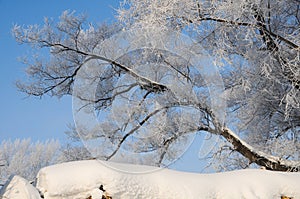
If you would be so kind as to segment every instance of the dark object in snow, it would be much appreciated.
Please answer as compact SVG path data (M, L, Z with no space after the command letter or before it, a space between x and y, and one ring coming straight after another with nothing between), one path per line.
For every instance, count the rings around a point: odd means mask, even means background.
M111 195L110 197L109 195L104 188L103 185L100 185L99 189L102 191L103 191L102 199L112 199Z
M293 197L288 197L283 195L282 194L281 199L293 199Z
M105 192L104 187L103 189L103 185L100 185L99 189L104 192Z
M112 197L107 195L108 196L102 195L102 199L112 199Z

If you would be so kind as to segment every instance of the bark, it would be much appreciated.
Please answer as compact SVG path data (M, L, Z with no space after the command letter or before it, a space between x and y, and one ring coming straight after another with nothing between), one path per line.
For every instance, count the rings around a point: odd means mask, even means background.
M278 171L282 171L299 172L300 168L300 162L285 160L278 157L272 156L258 150L256 150L240 138L233 132L229 129L228 128L224 128L220 133L225 139L233 145L235 150L245 157L251 162L264 167L268 170Z

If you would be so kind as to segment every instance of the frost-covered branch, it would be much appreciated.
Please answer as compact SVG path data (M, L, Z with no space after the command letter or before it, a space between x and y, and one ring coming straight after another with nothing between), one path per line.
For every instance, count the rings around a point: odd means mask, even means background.
M112 158L119 150L122 145L126 140L128 137L134 133L136 133L137 130L143 126L143 124L147 122L151 117L160 112L164 110L164 108L162 109L158 109L152 112L148 115L141 121L140 121L138 125L133 128L127 133L122 137L118 144L116 148L106 159L108 160Z
M261 22L256 23L258 24L253 24L246 22L232 21L220 18L206 17L205 17L203 18L198 19L198 21L211 21L228 24L236 26L247 26L249 27L262 29L263 34L267 33L269 35L284 42L290 46L292 48L298 51L300 50L300 46L291 41L267 29L263 25ZM187 19L187 20L188 22L193 23L193 21ZM265 42L267 41L265 38ZM186 19L183 18L185 21Z
M298 172L300 169L300 162L298 161L290 161L273 156L271 156L254 148L248 144L236 135L234 132L227 128L224 128L220 134L229 142L233 145L235 151L239 152L241 154L245 157L251 162L249 163L256 163L256 164L264 167L269 170L281 171L285 171Z

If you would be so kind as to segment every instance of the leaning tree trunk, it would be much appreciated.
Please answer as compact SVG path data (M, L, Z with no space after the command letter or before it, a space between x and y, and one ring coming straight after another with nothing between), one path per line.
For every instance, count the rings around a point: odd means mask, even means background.
M229 142L233 145L235 150L245 157L251 162L257 163L256 164L264 167L269 170L278 171L282 171L299 172L300 170L300 162L296 161L293 161L282 159L281 158L269 155L261 151L255 149L251 146L245 142L231 130L227 128L225 128L221 130L220 134Z

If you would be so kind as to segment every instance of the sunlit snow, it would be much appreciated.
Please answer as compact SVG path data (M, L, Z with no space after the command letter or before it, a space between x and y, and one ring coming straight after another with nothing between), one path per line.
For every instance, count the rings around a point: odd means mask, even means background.
M166 169L161 169L153 167L116 163L93 160L81 161L58 164L41 169L37 177L37 182L36 187L45 199L85 199L92 195L92 199L101 199L103 192L98 188L102 185L108 195L115 199L164 199L168 198L173 199L185 198L190 199L208 198L229 199L239 199L243 198L252 199L252 198L271 199L281 198L281 196L286 196L295 198L300 198L300 173L277 172L258 169L249 169L213 174L202 174L182 172ZM20 183L12 184L11 182L10 190L3 190L8 194L14 190L22 190L29 185L26 183ZM26 190L35 192L31 195L37 194L33 187ZM28 195L24 195L23 199L34 198ZM15 198L20 198L13 195L10 199Z
M300 173L287 173L250 169L214 174L201 174L181 172L167 169L158 169L153 167L123 164L93 160L89 161L84 161L65 163L44 168L38 174L37 188L45 195L45 198L53 199L68 198L82 198L87 197L90 192L96 190L101 184L113 198L136 198L140 199L175 198L196 198L238 198L260 198L269 199L279 198L283 195L292 196L295 198L300 198Z

